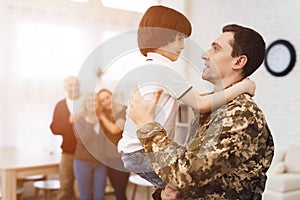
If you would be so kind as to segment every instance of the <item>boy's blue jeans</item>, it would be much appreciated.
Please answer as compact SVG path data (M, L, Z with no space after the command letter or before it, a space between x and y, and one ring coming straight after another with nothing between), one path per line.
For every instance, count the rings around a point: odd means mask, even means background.
M122 154L122 158L124 165L124 167L128 170L137 174L151 183L155 186L159 187L163 187L166 185L162 180L153 170L144 150L144 149L130 153L124 153Z

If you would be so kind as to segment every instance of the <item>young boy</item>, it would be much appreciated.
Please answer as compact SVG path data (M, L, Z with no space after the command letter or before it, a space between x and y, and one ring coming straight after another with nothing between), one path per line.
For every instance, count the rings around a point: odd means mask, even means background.
M132 76L134 77L140 93L145 97L150 98L158 88L163 88L164 92L161 96L159 102L160 108L156 109L155 117L155 121L160 123L166 129L169 138L174 139L176 116L179 105L179 100L185 104L197 110L201 113L205 113L210 111L233 99L240 94L247 93L253 94L255 89L255 84L251 81L247 79L230 87L223 92L212 95L201 96L193 89L191 84L186 80L172 68L172 62L176 61L184 47L184 39L190 36L192 29L191 24L185 16L176 10L163 6L152 6L144 14L139 24L138 35L138 43L140 51L147 59L146 64L136 69ZM164 186L165 184L157 175L153 170L137 137L136 132L138 128L131 119L127 117L122 137L118 144L118 148L121 153L125 168L136 173L156 186Z

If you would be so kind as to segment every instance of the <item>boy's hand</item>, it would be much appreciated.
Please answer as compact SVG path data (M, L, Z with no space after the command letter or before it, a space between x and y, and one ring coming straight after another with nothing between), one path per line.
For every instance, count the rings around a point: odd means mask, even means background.
M254 81L253 81L248 78L244 78L241 82L242 86L242 88L244 88L246 94L247 92L250 96L254 96L255 94L256 89L256 85Z

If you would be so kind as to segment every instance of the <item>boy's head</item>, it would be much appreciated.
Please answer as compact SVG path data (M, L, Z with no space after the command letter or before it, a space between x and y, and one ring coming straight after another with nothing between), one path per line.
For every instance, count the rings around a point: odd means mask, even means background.
M175 41L176 36L180 36L189 37L192 31L192 27L190 21L181 13L173 9L164 6L158 5L160 6L153 6L148 9L143 16L139 24L138 35L138 42L139 48L142 54L146 57L148 52L153 52L159 48L165 46L171 42Z

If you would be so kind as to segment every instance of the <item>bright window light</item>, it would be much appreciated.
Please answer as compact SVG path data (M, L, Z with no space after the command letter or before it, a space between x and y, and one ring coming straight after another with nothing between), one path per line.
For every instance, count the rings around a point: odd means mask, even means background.
M103 5L103 6L111 8L125 10L139 12L143 12L147 10L147 8L154 4L157 4L158 0L101 0Z
M112 31L104 31L102 36L102 40L103 42L119 34L120 34L120 32Z
M69 1L81 3L89 3L90 0L69 0Z
M65 26L53 24L41 23L30 21L24 21L17 24L14 49L15 49L15 59L13 61L15 73L18 77L35 78L51 78L61 76L65 76L65 74L76 74L78 70L79 70L84 59L83 50L83 42L84 44L83 32L80 28L69 26Z

